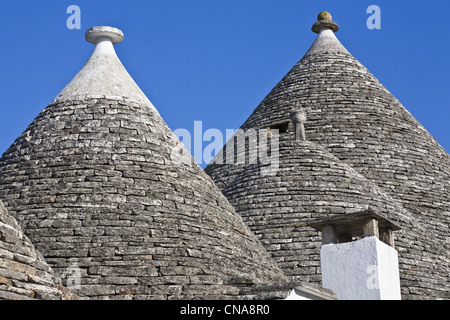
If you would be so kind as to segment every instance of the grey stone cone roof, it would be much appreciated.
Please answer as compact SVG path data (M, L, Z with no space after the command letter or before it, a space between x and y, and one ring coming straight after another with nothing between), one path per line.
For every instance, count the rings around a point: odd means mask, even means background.
M213 182L194 161L148 100L136 86L115 55L112 44L120 33L99 28L100 41L90 34L86 37L97 44L94 54L82 70L54 101L33 122L0 159L0 196L36 247L42 252L47 262L63 280L63 285L67 280L67 269L71 267L79 268L79 287L72 290L82 298L103 299L209 299L244 298L250 295L252 284L264 285L287 280L283 273ZM106 41L102 32L110 32L114 33Z
M388 196L370 181L315 143L289 140L281 140L279 151L280 161L274 176L261 175L261 169L265 164L249 165L229 184L223 190L224 195L243 217L245 222L259 238L269 252L286 274L296 280L308 279L313 282L320 282L320 264L319 251L322 243L320 234L307 225L320 217L327 218L354 213L361 213L371 211L405 228L418 225L405 209Z
M8 213L2 202L0 202L0 300L32 300L36 299L53 300L60 300L73 299L76 297L71 294L69 290L61 286L61 281L47 264L40 253L37 251L31 242L24 234L14 218Z
M399 252L402 294L405 299L449 298L450 284L448 275L449 265L450 177L450 156L426 130L370 72L346 50L329 27L320 31L317 39L306 54L269 93L240 128L244 130L273 128L282 123L290 123L290 112L301 106L308 116L304 126L307 140L319 144L339 161L351 167L396 202L396 206L402 206L417 223L415 227L407 227L397 233L397 248ZM226 190L226 194L241 215L251 215L245 201L241 202L236 198L248 185L239 183L243 175L248 176L252 166L214 163L217 157L205 170L220 187ZM273 194L268 194L273 200L273 206L292 208L283 198ZM307 260L299 263L314 266L304 273L316 278L318 260L311 261ZM295 139L291 124L289 129L281 135L280 140ZM310 192L306 186L304 190L293 190L291 196L301 196ZM288 155L280 161L298 161L300 168L302 163ZM343 186L339 191L348 192L349 186ZM307 241L311 235L303 234L303 241ZM226 145L219 156L226 156ZM311 154L309 161L315 162L316 158ZM319 170L333 172L332 167ZM355 197L355 205L363 200ZM389 214L398 214L395 210ZM265 246L270 250L270 243ZM265 193L262 187L260 194Z

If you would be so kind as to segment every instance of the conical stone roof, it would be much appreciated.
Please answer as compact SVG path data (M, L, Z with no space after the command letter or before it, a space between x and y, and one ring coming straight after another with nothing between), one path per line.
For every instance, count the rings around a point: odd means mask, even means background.
M69 290L61 286L61 280L55 276L53 271L47 264L40 253L36 251L29 239L23 234L22 230L13 217L9 214L0 200L0 300L52 300L71 299L75 297L70 294Z
M370 181L315 143L307 141L298 141L283 138L280 142L279 153L280 161L275 174L271 176L260 174L264 164L260 163L248 166L229 184L223 190L224 194L263 244L285 273L293 279L321 283L319 253L322 242L321 234L307 225L311 222L323 218L328 218L371 211L403 228L418 227L416 222L405 209Z
M307 53L270 92L240 128L244 130L270 128L289 121L291 112L298 106L302 106L308 118L304 125L307 139L322 146L341 161L349 165L375 184L410 212L430 237L426 239L405 241L404 247L399 246L403 297L412 298L448 297L450 286L448 275L449 258L450 186L450 156L426 130L372 74L344 48L335 35L337 24L332 21L318 21L313 28L319 35ZM246 166L240 165L211 163L205 170L222 189L232 182ZM288 130L285 134L293 138L294 132ZM406 234L409 230L400 232Z
M96 49L84 67L58 96L34 121L0 159L0 195L8 200L5 204L52 267L66 282L66 269L75 265L80 271L78 289L74 290L81 297L100 299L132 299L227 298L240 296L242 287L253 283L264 284L286 280L282 272L240 217L212 181L194 161L149 101L128 74L115 54L112 44L119 42L123 36L119 30L107 27L97 27L87 31L87 40L96 44Z

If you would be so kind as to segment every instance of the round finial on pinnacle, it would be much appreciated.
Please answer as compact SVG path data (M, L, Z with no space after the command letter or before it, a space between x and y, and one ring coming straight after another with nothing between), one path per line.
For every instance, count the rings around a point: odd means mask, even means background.
M97 44L101 41L104 40L108 40L110 41L114 44L120 43L124 38L123 32L120 30L116 28L107 26L96 26L87 30L85 34L86 41L90 43Z
M325 11L324 11L320 13L319 14L317 18L317 21L322 21L327 20L331 21L332 19L332 17L330 13Z
M320 13L319 14L317 18L317 22L315 22L312 28L312 31L316 33L320 33L322 30L326 29L330 29L334 32L336 32L339 30L339 26L336 22L332 21L332 17L330 13L325 11Z

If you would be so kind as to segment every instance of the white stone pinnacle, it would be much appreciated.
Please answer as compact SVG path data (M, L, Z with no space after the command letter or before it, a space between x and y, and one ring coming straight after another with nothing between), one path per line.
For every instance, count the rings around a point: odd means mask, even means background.
M96 45L95 50L87 62L83 67L71 81L60 93L53 101L58 102L70 100L81 100L102 97L116 99L129 99L150 107L154 110L156 110L126 70L117 56L114 48L114 44L120 43L124 38L123 32L117 28L105 26L97 26L91 28L86 31L85 37L87 41Z

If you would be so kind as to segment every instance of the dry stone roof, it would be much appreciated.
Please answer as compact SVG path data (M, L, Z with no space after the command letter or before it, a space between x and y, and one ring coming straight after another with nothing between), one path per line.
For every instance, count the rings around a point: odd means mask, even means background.
M61 286L61 281L47 264L40 253L35 248L28 238L24 235L21 228L13 217L9 214L1 201L0 204L0 300L22 300L45 299L52 300L71 299L75 298L67 289Z
M130 77L115 54L112 44L121 40L122 34L116 29L99 27L88 31L86 39L97 44L92 56L83 68L54 101L43 111L6 152L0 160L0 196L36 247L42 252L47 262L66 283L67 268L79 268L80 286L72 290L82 298L103 299L218 299L251 297L251 284L263 285L286 281L283 273L213 182L195 162L163 120L157 111Z
M307 120L304 124L307 140L317 143L342 162L348 165L374 184L410 213L420 227L407 228L397 234L402 290L403 297L407 299L448 298L450 293L449 260L450 182L450 156L426 130L370 72L346 50L329 27L319 28L317 23L314 30L319 33L317 39L305 55L270 92L240 128L244 130L271 128L276 124L290 122L290 112L301 106L307 114ZM232 200L248 187L245 183L241 185L235 179L242 179L242 175L248 177L251 166L227 164L219 164L212 162L205 170L221 188L225 188L227 196L243 216L253 214L244 206L252 204ZM279 139L294 139L292 125ZM281 207L291 207L275 195L272 200ZM305 190L293 191L292 196L302 196ZM316 268L311 268L308 275L315 277ZM346 192L350 186L341 188L342 192ZM227 155L225 146L221 156ZM315 158L311 156L309 160L315 162Z

